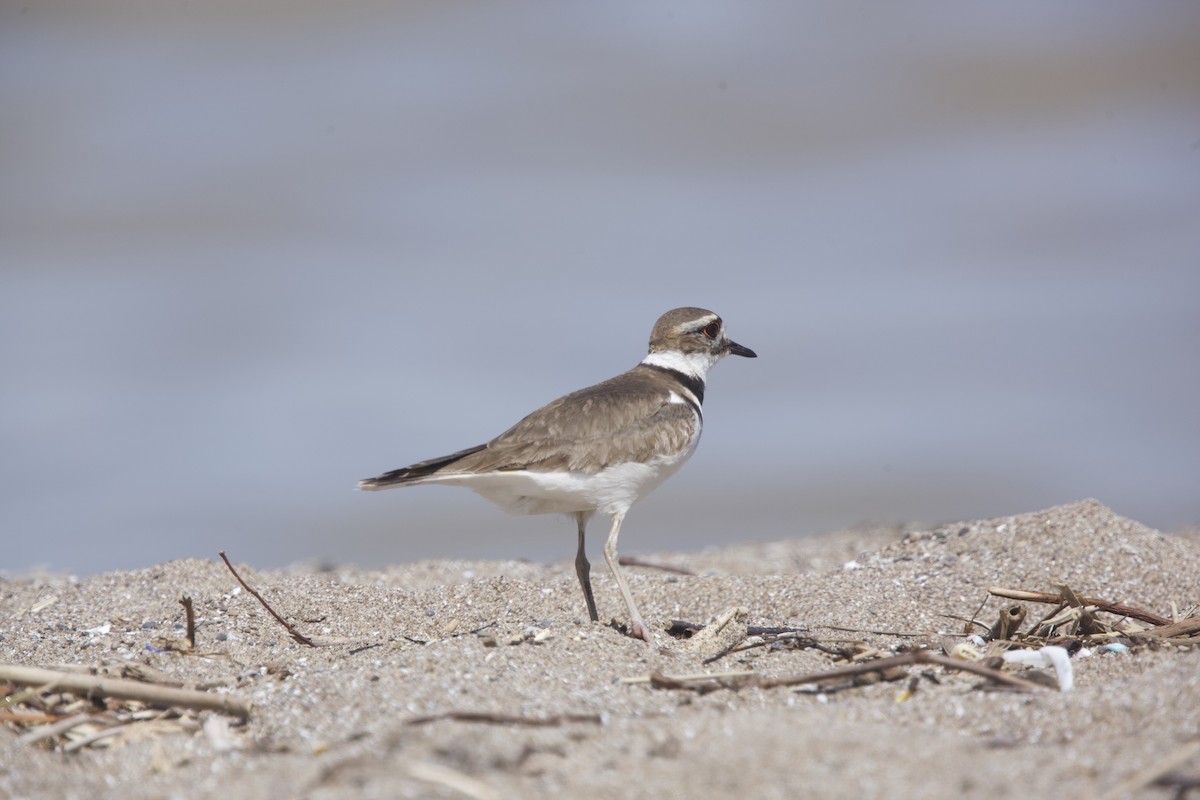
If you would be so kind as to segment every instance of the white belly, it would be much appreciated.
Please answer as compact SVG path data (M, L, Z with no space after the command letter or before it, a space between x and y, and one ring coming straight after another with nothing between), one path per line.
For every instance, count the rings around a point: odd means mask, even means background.
M624 513L638 500L646 495L677 471L694 451L694 445L672 459L660 458L647 463L630 462L609 467L597 473L512 471L473 475L440 475L423 482L467 487L510 513L527 515L587 511L600 511L607 514Z

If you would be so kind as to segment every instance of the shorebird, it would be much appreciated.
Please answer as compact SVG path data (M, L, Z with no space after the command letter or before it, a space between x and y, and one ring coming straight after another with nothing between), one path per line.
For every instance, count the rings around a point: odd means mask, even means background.
M427 484L465 486L513 514L571 514L577 525L578 545L575 566L591 620L599 621L585 548L585 530L597 510L611 516L611 527L603 553L628 609L631 636L652 641L619 564L617 549L622 524L631 506L676 472L692 455L700 438L703 421L702 408L707 371L728 354L754 358L757 353L729 339L720 316L702 308L684 307L665 312L652 327L647 356L629 371L559 398L537 410L489 442L361 480L358 488L368 490Z

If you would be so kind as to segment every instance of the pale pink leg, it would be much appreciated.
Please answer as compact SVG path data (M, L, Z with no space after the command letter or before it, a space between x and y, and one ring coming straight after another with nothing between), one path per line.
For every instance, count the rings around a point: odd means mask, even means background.
M605 558L618 584L630 616L630 632L633 637L642 639L648 643L652 642L650 634L637 608L625 577L619 567L617 548L620 530L624 515L623 513L615 513L612 518L613 522L612 527L604 548Z

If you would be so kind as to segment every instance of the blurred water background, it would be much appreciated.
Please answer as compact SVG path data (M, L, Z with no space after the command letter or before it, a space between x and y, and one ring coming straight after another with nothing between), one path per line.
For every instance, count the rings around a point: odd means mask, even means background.
M355 493L356 479L484 441L549 399L624 370L641 358L654 318L679 304L713 308L758 360L728 359L710 374L704 440L691 464L631 513L621 545L629 553L798 536L863 522L941 522L1022 512L1089 496L1166 531L1200 521L1200 3L1185 2L945 3L668 3L52 2L0 3L0 569L92 572L220 551L264 567L311 559L372 565L430 557L569 558L574 528L562 517L511 518L464 489Z

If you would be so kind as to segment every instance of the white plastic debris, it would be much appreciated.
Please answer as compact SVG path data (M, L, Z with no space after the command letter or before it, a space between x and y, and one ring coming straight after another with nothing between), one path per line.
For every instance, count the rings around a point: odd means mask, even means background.
M1005 652L1002 656L1005 662L1021 664L1033 667L1042 667L1053 666L1059 683L1060 691L1067 692L1073 688L1073 670L1069 655L1064 647L1049 645L1036 650L1012 650Z

